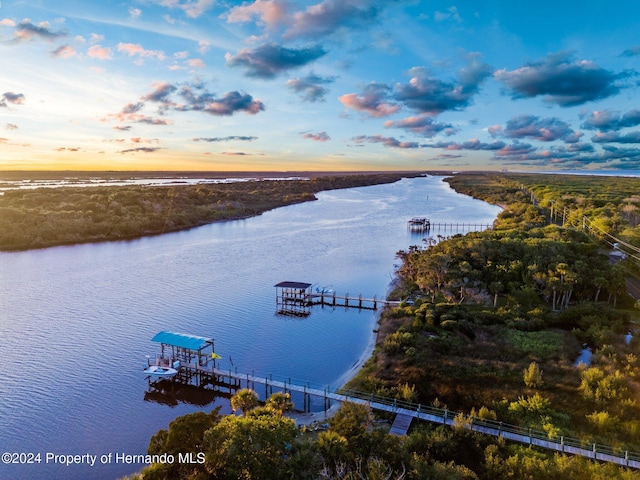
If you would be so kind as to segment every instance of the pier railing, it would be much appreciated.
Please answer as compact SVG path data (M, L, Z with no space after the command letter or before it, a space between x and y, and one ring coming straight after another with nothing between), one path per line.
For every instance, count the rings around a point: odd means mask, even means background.
M238 373L236 367L228 370L216 369L223 375L247 382L247 385L259 383L271 388L281 389L286 391L304 393L306 410L306 396L319 396L327 399L340 402L348 401L369 406L371 409L397 414L403 414L420 420L468 429L480 433L490 435L525 444L562 453L581 456L595 460L608 462L632 468L640 469L640 452L630 451L622 446L616 447L562 435L550 435L545 431L515 425L436 407L349 389L344 389L298 381L289 377L275 376L271 374L266 375L254 372L250 374Z

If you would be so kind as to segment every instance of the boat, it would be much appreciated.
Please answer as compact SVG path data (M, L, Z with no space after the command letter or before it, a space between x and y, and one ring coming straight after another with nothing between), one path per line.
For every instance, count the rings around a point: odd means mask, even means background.
M173 378L178 372L176 368L152 365L143 370L145 374L155 377L160 378Z

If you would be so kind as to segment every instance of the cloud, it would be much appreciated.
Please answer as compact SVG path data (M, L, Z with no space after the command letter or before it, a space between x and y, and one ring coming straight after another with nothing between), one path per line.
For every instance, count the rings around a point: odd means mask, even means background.
M100 45L95 45L90 47L87 52L88 56L92 58L96 58L102 60L107 60L112 58L112 53L111 49L107 47L103 47Z
M356 28L369 25L377 21L383 8L390 2L366 0L325 0L317 4L309 6L303 11L294 13L288 28L284 34L284 38L295 38L310 37L315 38L324 37L342 28Z
M640 109L634 109L623 114L609 110L595 111L586 119L582 125L582 128L589 129L597 129L603 131L617 130L623 128L636 126L640 125Z
M227 136L225 137L201 137L193 138L193 141L198 142L202 141L205 142L215 142L238 141L252 141L257 139L259 137L251 136Z
M454 6L450 6L446 12L435 11L434 18L437 22L441 22L449 20L454 21L459 23L463 21L462 20L457 9L458 8Z
M495 155L501 157L519 156L523 155L530 154L536 150L532 145L516 142L510 145L506 145L496 151Z
M158 3L162 6L173 9L176 8L182 10L189 18L196 18L200 16L214 4L214 0L156 0L156 3Z
M385 128L402 128L427 138L431 138L437 134L442 133L448 136L452 135L459 130L452 125L443 123L437 123L430 117L426 115L420 116L413 116L397 121L387 121L383 124Z
M162 147L136 147L138 148L134 148L122 150L119 153L123 154L135 152L152 153L162 149Z
M176 104L169 99L171 94L177 90L177 87L167 82L161 82L156 84L156 88L151 92L143 96L141 100L147 101L158 102L163 103L168 105L166 106L172 106Z
M42 22L36 26L28 20L24 20L16 26L14 33L14 42L19 42L30 41L35 39L39 39L49 41L53 41L59 38L67 36L66 32L58 31L60 32L54 32L51 28L48 22Z
M139 18L143 12L138 8L129 7L128 11L130 18L135 19Z
M279 74L291 69L299 68L312 62L323 56L327 53L321 46L315 46L298 49L288 48L278 44L272 43L268 43L254 49L245 48L239 52L234 56L229 53L224 54L227 64L231 67L239 67L247 69L245 75L249 77L265 79L270 79L275 77Z
M258 23L263 25L270 29L277 25L285 22L287 18L286 5L280 1L274 0L257 0L251 4L234 7L227 16L227 22L232 23L244 23L252 21L254 18L258 18Z
M69 45L62 45L56 49L52 52L52 56L56 57L57 58L70 58L76 56L77 54L76 50L71 46Z
M640 143L640 131L636 131L623 134L619 132L610 131L612 132L597 132L591 139L592 142L599 143Z
M249 94L236 91L231 91L226 93L220 97L208 92L205 88L199 85L186 85L181 89L180 94L187 102L187 104L176 107L176 110L185 111L203 111L212 115L219 116L228 116L240 111L251 114L255 114L265 110L264 104L259 100L255 99Z
M198 50L200 53L204 55L211 47L211 43L205 40L200 40L198 43Z
M127 131L131 130L132 127L130 126L114 126L113 129L121 131Z
M251 114L256 114L265 109L264 104L259 100L246 93L237 91L230 91L219 97L208 91L202 83L186 83L179 89L176 85L166 82L155 83L155 88L149 93L141 97L141 101L125 105L120 113L114 114L108 116L116 119L121 122L134 122L158 125L165 125L171 123L166 120L150 118L139 113L145 106L145 101L158 105L158 114L163 115L170 111L201 111L217 116L228 116L241 111ZM175 98L175 93L180 99Z
M312 132L302 134L303 138L312 140L320 142L324 142L329 141L331 137L324 131L316 133L310 133Z
M305 101L313 102L324 101L324 97L329 91L326 87L322 86L335 82L335 77L322 77L312 72L305 77L289 79L286 84L288 88L299 95Z
M491 75L492 70L490 66L479 61L476 56L471 56L468 64L458 72L458 82L443 81L430 75L427 69L423 67L412 68L409 72L412 76L408 84L396 85L393 98L408 108L421 113L434 116L446 111L455 110L462 110L471 104L473 96L478 93L482 82Z
M361 135L352 138L352 141L358 145L365 143L382 143L386 147L390 147L406 149L413 149L420 148L420 145L416 142L402 142L393 137L384 137L380 135L367 136L365 135Z
M462 142L440 142L433 144L423 144L422 147L429 148L435 148L444 149L452 151L462 150L485 151L496 151L504 149L507 145L501 141L494 141L490 143L485 143L475 138Z
M25 95L21 93L5 92L0 97L0 107L7 107L9 103L16 105L23 105L26 100Z
M500 135L509 138L519 139L528 138L546 142L561 140L567 143L577 143L583 134L575 131L565 122L555 117L545 118L525 114L510 119L504 128L497 126L490 127L489 132L494 136Z
M112 118L120 122L125 122L140 123L152 125L168 125L172 123L168 120L155 118L139 113L144 108L145 104L142 102L138 102L134 103L130 103L124 106L122 110L118 113L109 115L101 120L106 121ZM114 127L120 130L129 130L131 127Z
M206 65L203 60L199 59L200 58L196 58L194 59L190 59L185 62L187 65L193 68L204 68Z
M15 21L12 20L8 18L5 18L0 20L0 26L15 27L16 25Z
M9 130L14 130L18 129L18 126L16 124L8 123L5 126L6 129Z
M400 110L400 106L390 101L390 95L391 89L387 85L373 82L367 85L362 89L362 93L359 95L355 93L347 94L340 96L339 100L345 107L365 113L372 117L382 117L392 115Z
M631 73L616 74L602 68L595 63L587 60L574 61L572 53L564 52L549 55L544 59L521 67L510 72L504 69L495 72L494 77L505 85L511 90L513 99L543 96L544 102L566 107L580 105L590 101L603 99L616 94L620 91L620 86L616 84L617 80L628 77Z
M621 53L621 56L626 57L631 57L640 55L640 46L635 45L625 50Z
M143 58L155 57L159 60L165 60L166 56L164 52L159 50L147 50L143 48L140 44L124 43L118 43L117 47L117 51L124 53L131 57L136 56Z

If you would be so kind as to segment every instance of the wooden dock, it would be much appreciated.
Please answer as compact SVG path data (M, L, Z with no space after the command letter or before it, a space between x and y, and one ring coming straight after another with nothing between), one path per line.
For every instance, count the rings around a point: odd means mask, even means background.
M318 396L324 399L325 411L330 405L331 401L342 402L346 401L367 406L372 409L395 414L393 434L405 435L413 419L450 426L458 425L476 432L497 437L501 437L508 441L516 442L566 454L581 456L593 460L612 463L630 468L640 469L640 453L582 441L574 438L561 436L550 439L547 432L511 425L496 421L461 415L457 412L376 395L348 390L341 393L333 392L326 388L320 389L285 381L274 380L271 376L257 376L218 369L214 369L214 373L219 376L237 380L240 386L245 381L247 388L254 388L257 383L265 386L265 399L274 389L286 392L299 392L304 395L305 413L309 404L309 396Z
M374 294L373 298L364 298L361 293L356 297L351 297L348 292L342 296L338 295L334 292L324 293L309 294L305 298L309 305L316 305L336 307L355 308L373 310L377 310L379 306L395 305L398 306L400 302L396 301L380 300Z
M324 412L328 410L332 402L350 402L367 406L372 409L391 413L396 415L392 430L393 434L405 436L413 419L453 426L458 425L477 432L562 453L581 456L598 461L608 462L640 470L640 453L630 451L562 436L551 438L544 432L462 414L430 406L421 405L383 396L349 390L333 391L328 387L319 388L287 380L274 380L272 375L263 376L222 369L216 360L220 358L213 350L213 339L162 331L152 339L161 344L161 354L154 359L148 358L148 365L176 365L178 372L173 378L149 379L149 388L144 399L174 405L179 401L188 401L186 397L181 397L186 389L194 388L205 394L192 403L206 402L211 396L229 396L244 386L256 390L256 385L264 385L265 400L277 389L287 393L297 392L303 396L303 412L311 412L311 397L319 397L323 399Z
M312 288L312 284L304 282L284 281L275 285L276 289L276 301L277 313L281 315L288 315L302 317L310 315L312 306L318 305L322 306L352 308L372 310L376 310L380 307L390 305L392 306L401 304L397 301L391 301L378 299L377 296L370 297L363 297L362 293L357 296L351 296L347 293L343 295L339 295L333 290L318 289L314 294Z

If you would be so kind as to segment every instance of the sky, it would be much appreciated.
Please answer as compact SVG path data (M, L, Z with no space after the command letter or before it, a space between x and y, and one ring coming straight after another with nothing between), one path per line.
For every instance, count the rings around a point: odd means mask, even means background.
M423 0L259 0L242 2L215 0L0 0L0 170L197 170L226 171L375 170L640 170L640 6L636 0L601 1Z

